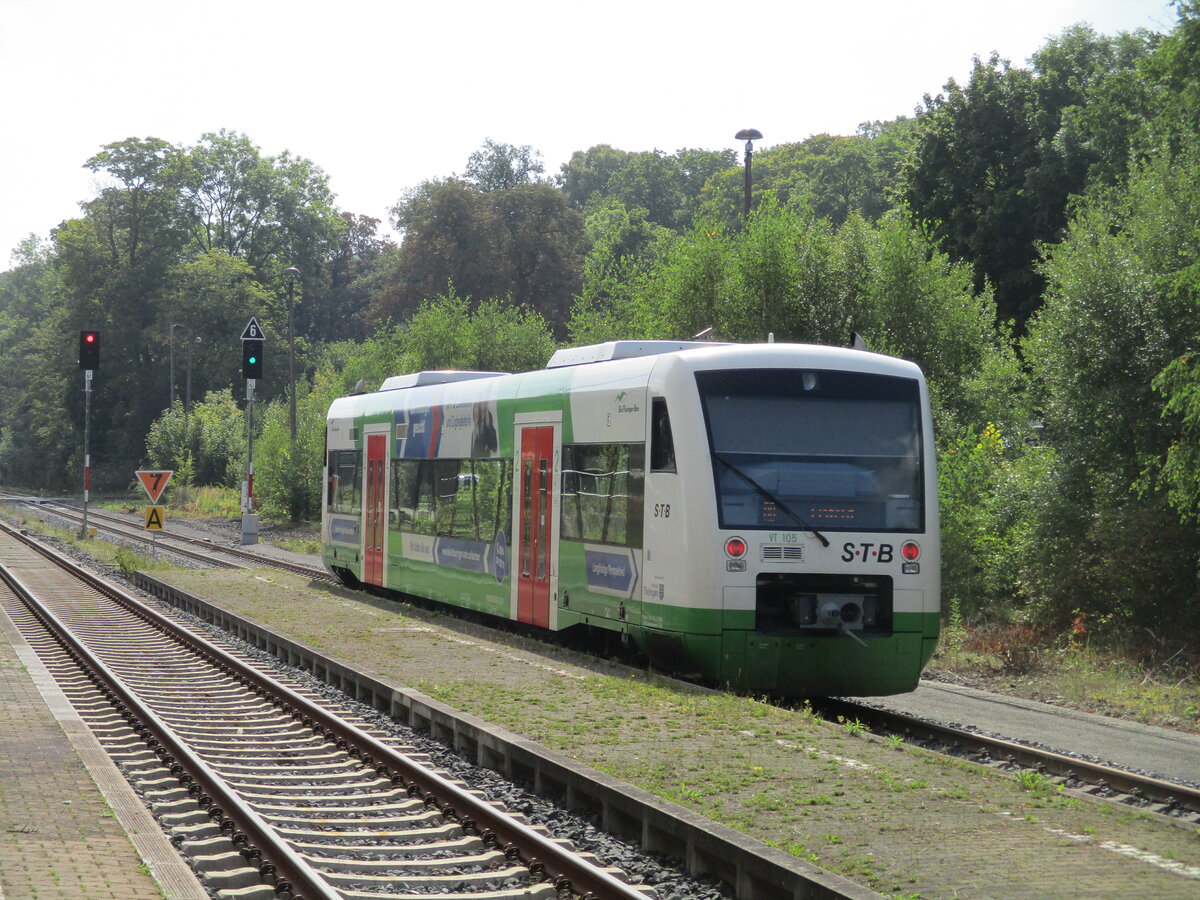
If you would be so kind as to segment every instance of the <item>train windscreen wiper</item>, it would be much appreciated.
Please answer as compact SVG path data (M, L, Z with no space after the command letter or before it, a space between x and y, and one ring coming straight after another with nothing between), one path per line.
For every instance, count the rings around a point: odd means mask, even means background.
M773 493L756 481L743 470L729 461L719 452L714 451L714 457L750 485L765 498L775 504L794 519L800 526L811 533L819 539L823 546L827 547L831 544L826 537Z

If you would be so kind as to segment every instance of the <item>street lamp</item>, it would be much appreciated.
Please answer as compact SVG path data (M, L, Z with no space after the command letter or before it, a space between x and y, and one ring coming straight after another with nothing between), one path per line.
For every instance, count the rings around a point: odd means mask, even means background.
M744 198L744 218L748 218L751 211L751 187L752 183L751 164L753 151L752 140L760 140L763 136L761 132L756 129L742 129L734 137L738 140L745 140L745 153Z
M282 272L288 280L288 354L289 400L289 423L291 440L294 444L296 437L296 401L294 363L293 310L294 280L302 273L295 267L289 267Z

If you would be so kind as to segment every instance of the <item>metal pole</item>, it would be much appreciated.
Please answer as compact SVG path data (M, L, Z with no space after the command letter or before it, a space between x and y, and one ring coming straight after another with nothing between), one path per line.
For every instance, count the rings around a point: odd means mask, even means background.
M254 495L253 482L254 477L253 458L253 415L255 379L246 379L247 417L247 485L245 506L243 510L241 544L246 545L258 543L258 519L253 510L253 499Z
M190 413L190 405L192 389L192 350L193 340L191 330L189 326L186 331L187 349L186 372L185 411L185 424Z
M85 416L83 510L82 522L79 535L80 539L86 539L88 535L88 507L90 487L90 405L92 388L93 370L89 369L85 371Z
M299 274L299 270L294 267L290 267L283 272L288 278L288 365L289 387L289 418L290 436L293 444L296 439L296 394L294 366L293 298L295 277Z
M172 324L169 331L170 365L169 409L172 409L175 401L175 355L174 332L175 324Z
M748 219L751 212L752 184L752 176L751 172L752 164L752 142L747 140L745 147L745 154L744 159L745 163L744 184L744 218Z
M744 180L744 219L748 220L751 213L752 197L752 142L763 137L762 133L756 129L741 129L734 137L738 140L745 140L745 152L744 163L745 167Z
M247 393L247 483L247 496L245 513L251 513L253 509L253 417L255 379L247 379L246 383Z

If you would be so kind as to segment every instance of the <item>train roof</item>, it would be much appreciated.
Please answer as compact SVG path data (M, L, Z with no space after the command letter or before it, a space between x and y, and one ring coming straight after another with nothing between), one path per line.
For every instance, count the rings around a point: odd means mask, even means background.
M452 370L435 370L388 377L379 388L379 392L438 384L443 384L501 376L511 374L503 372Z
M547 364L546 368L555 368L656 355L690 349L728 345L711 342L649 340L645 341L625 341L614 341L574 348L564 348L555 352Z
M910 361L859 349L795 343L767 343L749 344L679 341L618 341L557 351L545 369L516 374L447 370L421 372L387 378L378 391L335 399L329 413L331 417L358 415L396 405L427 402L423 387L447 390L436 402L451 402L472 396L470 383L493 379L504 386L489 390L510 396L549 391L584 389L591 385L611 384L618 380L643 381L657 365L695 370L727 366L733 368L775 368L799 366L853 370L921 379L920 368ZM382 395L400 391L406 395L411 388L414 392L412 399L385 399Z

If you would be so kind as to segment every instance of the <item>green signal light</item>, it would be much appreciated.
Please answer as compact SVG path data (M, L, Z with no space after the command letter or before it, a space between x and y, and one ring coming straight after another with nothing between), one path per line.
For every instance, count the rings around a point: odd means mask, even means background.
M260 338L251 340L242 340L242 377L248 380L261 378L263 374L262 370L263 364L263 342Z

